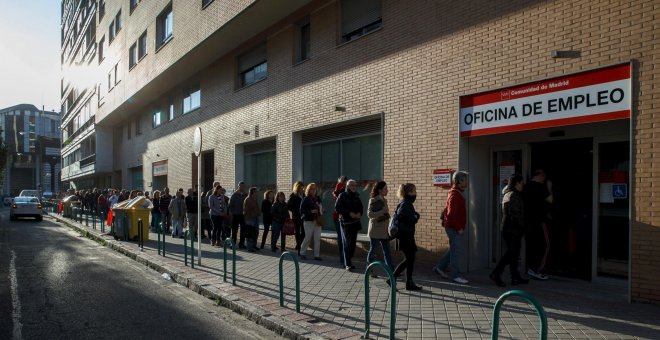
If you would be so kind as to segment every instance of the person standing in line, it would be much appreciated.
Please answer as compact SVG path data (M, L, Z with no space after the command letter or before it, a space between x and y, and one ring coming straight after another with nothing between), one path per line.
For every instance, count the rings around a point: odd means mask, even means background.
M521 243L525 233L524 210L524 205L521 193L523 190L523 180L522 176L515 174L508 179L508 183L504 190L504 195L502 201L502 220L501 227L502 237L505 242L507 248L506 252L499 261L495 269L490 273L489 277L497 286L504 287L507 285L501 280L501 275L507 265L509 266L512 285L525 284L530 281L522 278L518 270L518 263L520 255Z
M342 229L344 252L344 261L345 269L350 271L356 267L351 263L356 248L357 236L358 232L362 229L360 220L363 214L364 209L357 190L357 184L355 180L349 180L345 191L340 194L335 205L335 209L340 215L340 224Z
M160 206L160 192L161 191L157 190L153 192L153 202L152 200L153 206L151 212L152 224L151 222L152 231L156 232L158 228L162 227L161 226L162 216L159 206Z
M286 203L286 198L285 193L280 191L276 194L275 201L272 206L270 212L272 216L272 225L271 246L271 250L274 252L278 250L277 246L277 239L281 237L281 248L282 252L286 251L286 235L281 232L284 223L289 216L289 214Z
M172 200L172 196L170 194L169 188L166 186L161 194L159 208L161 213L162 221L162 227L163 233L169 232L169 228L171 225L171 215L169 210L169 206Z
M106 218L109 210L109 202L107 196L107 191L103 190L101 194L99 195L97 200L97 204L99 208L99 211L101 215L101 218Z
M528 270L527 273L530 277L541 280L546 280L550 278L543 273L550 248L549 235L548 236L547 222L550 220L549 207L553 202L552 182L548 180L544 170L540 169L534 172L531 180L524 186L523 197L524 203L526 208L525 215L527 229L526 232L526 258Z
M339 213L334 209L333 209L332 216L337 236L337 244L338 248L340 265L344 266L343 238L340 224L339 219ZM336 202L336 201L340 194L345 191L346 187L347 177L345 176L340 176L335 187L333 191L333 208Z
M245 234L242 230L245 225L245 218L243 208L243 204L247 196L245 192L245 183L241 181L238 184L237 190L232 194L229 203L229 211L232 216L231 225L231 231L232 233L231 238L236 245L239 228L241 229L240 241L237 246L241 249L245 249Z
M250 253L259 250L257 247L257 242L259 230L259 219L260 211L257 199L257 187L251 187L248 194L243 203L243 212L245 220L245 225L240 233L242 238L245 230L245 237L247 241L247 249Z
M302 242L305 236L305 232L303 226L303 222L301 218L300 208L302 201L303 197L304 185L302 181L296 181L293 186L293 190L289 197L287 204L288 209L291 213L291 217L294 223L295 229L295 233L296 245L295 249L298 250L298 255L300 255L300 251Z
M183 227L185 219L185 213L186 209L185 205L185 201L183 197L183 190L181 189L176 192L175 198L170 201L169 207L169 211L172 217L172 232L171 236L174 238L175 237L183 238Z
M228 208L225 209L225 214L223 217L223 226L221 230L221 234L223 242L227 239L231 237L231 229L232 217L229 212ZM226 194L226 189L222 186L220 190L221 197L224 201L225 207L229 207L229 202L230 198Z
M386 182L380 180L372 189L368 205L367 213L369 218L368 233L370 240L370 245L367 257L367 264L373 262L378 245L382 246L383 255L385 263L391 270L395 270L391 259L389 243L390 239L388 232L388 228L390 219L389 209L386 197L388 193L388 188Z
M414 265L416 257L417 247L415 239L416 225L420 216L416 211L413 205L416 199L416 186L411 183L401 184L398 190L398 195L400 201L395 211L395 217L398 222L398 230L396 237L399 241L400 248L404 255L404 259L396 268L393 273L396 279L406 269L406 290L414 291L423 289L414 283L413 278ZM387 279L387 284L391 285L390 279Z
M210 219L210 213L208 203L208 197L206 192L202 190L200 200L201 198L201 226L200 226L203 239L207 237L207 233L210 244L212 239L212 229Z
M446 273L448 267L451 266L451 279L455 282L461 284L467 284L470 282L462 277L460 271L460 258L464 240L464 232L467 222L466 202L463 196L463 192L468 186L468 172L458 171L453 174L453 186L449 192L445 207L446 211L444 224L446 233L449 239L449 248L434 268L434 272L444 278L450 278Z
M225 203L224 198L221 193L222 187L219 185L215 186L212 194L208 196L207 200L209 208L209 212L212 225L212 233L210 237L212 247L213 246L220 246L223 240L218 238L221 237L223 226L223 217L226 213L226 207Z
M116 189L112 189L112 193L108 200L109 200L110 209L112 209L118 202L118 194Z
M186 216L188 223L189 230L193 233L196 240L197 238L198 228L197 224L198 210L198 193L191 188L187 189L187 196L185 197L186 211Z
M315 183L309 183L305 190L305 196L301 202L300 211L302 219L304 224L305 236L300 248L300 258L305 261L306 257L306 252L309 245L313 239L314 260L321 261L320 252L320 242L321 226L318 225L317 218L323 214L320 199L317 194L317 188Z
M264 198L261 204L261 212L263 216L263 222L264 230L263 234L260 248L263 249L272 223L272 218L271 209L273 204L274 198L274 191L269 190L264 193Z

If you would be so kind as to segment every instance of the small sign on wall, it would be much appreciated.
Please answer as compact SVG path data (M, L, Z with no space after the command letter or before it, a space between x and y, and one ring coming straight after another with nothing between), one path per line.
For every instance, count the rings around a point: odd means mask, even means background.
M437 169L433 171L433 178L432 180L433 186L439 187L443 187L447 188L451 187L452 181L451 182L452 172L454 172L450 169Z

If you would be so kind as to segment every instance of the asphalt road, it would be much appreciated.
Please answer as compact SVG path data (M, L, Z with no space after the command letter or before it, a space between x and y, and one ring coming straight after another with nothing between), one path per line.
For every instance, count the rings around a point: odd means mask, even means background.
M41 222L30 219L9 222L8 209L3 207L0 211L0 339L97 339L101 338L126 339L282 339L275 334L191 291L161 277L158 273L88 239L84 239L67 227L61 226L46 218Z

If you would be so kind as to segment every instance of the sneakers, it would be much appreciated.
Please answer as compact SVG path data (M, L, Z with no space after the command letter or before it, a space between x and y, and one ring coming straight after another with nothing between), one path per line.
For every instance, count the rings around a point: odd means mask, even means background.
M531 269L528 269L527 273L529 276L539 280L547 280L550 278L546 275L542 273L538 272L537 272Z
M457 277L452 280L456 283L463 284L468 284L469 282L469 281L461 277Z
M444 279L448 279L449 277L445 272L441 270L437 267L437 266L433 268L433 270L436 274L440 276Z

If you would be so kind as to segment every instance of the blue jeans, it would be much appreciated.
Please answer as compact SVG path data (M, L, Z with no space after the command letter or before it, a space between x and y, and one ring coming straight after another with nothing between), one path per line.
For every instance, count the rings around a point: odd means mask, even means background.
M442 271L446 271L449 266L451 267L451 273L450 275L452 279L460 276L460 256L463 244L463 235L458 233L455 229L445 228L447 234L449 239L449 248L445 254L441 258L436 267Z
M254 228L254 238L246 238L246 246L248 250L257 250L257 241L259 233L259 219L258 217L252 220L247 220L246 219L244 228Z
M340 225L339 220L334 220L334 223L337 235L337 242L339 253L339 260L342 265L344 265L344 256L343 241L342 230Z
M372 263L379 243L382 247L384 260L386 265L393 271L394 269L390 254L389 240L385 239L378 239L370 238L370 244L369 249L367 257L367 264Z
M278 237L279 239L281 235L281 251L283 252L287 249L285 248L286 242L286 235L282 234L281 233L282 228L283 226L283 222L280 222L273 220L272 226L271 243L271 248L274 250L277 243Z

